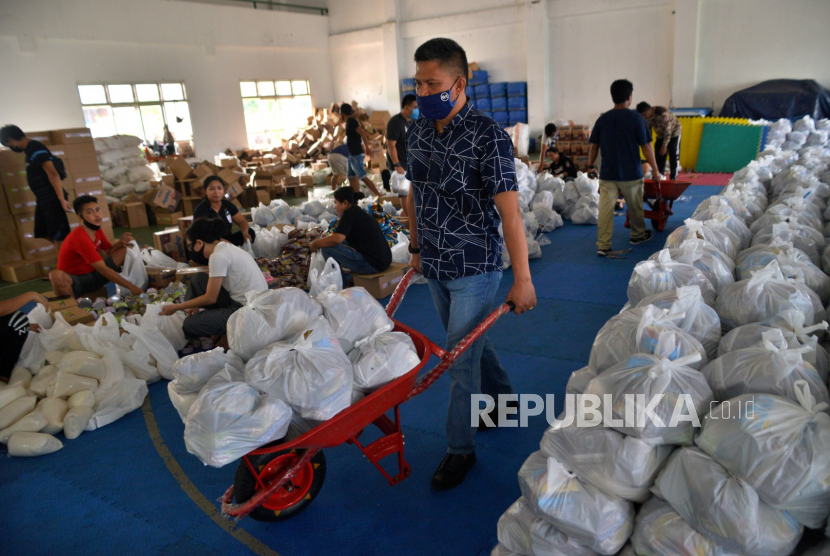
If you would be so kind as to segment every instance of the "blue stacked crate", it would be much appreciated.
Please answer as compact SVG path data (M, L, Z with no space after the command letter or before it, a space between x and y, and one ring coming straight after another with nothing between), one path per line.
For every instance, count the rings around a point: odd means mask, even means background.
M488 75L487 71L477 71L472 71L473 77L469 80L468 85L473 86L484 85L488 83Z
M465 91L466 96L469 100L476 101L477 97L475 93L475 87L471 86L472 85L467 85Z
M506 85L507 105L509 123L511 126L520 123L527 123L527 82L511 82Z
M489 88L491 109L493 113L493 119L502 126L507 126L509 123L509 118L506 95L507 89L507 83L502 82L500 83L490 83Z
M405 78L407 79L402 79L401 84L401 88L402 94L412 93L413 95L415 92L415 82L414 78Z

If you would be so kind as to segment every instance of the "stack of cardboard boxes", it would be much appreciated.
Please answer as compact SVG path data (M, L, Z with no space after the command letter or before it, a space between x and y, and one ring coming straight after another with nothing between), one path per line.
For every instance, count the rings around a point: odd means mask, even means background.
M36 205L36 198L28 186L24 155L3 149L0 153L0 181L3 187L3 194L0 198L0 230L5 233L0 252L0 278L7 281L18 282L44 277L56 267L59 244L34 237L34 213ZM27 137L45 144L55 156L63 160L67 175L62 184L68 195L70 203L79 195L91 195L98 198L104 218L103 230L112 237L112 222L103 191L103 186L90 130L85 127L52 131L27 133ZM74 229L80 224L75 214L68 214L70 227Z
M570 157L579 170L585 171L588 164L588 157L590 150L590 145L589 140L592 129L589 125L569 125L558 127L559 140L555 143L559 152Z

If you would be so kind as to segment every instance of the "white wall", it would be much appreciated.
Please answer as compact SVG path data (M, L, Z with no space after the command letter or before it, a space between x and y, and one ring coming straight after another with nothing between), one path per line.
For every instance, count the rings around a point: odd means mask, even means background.
M381 26L364 30L335 35L329 37L334 100L338 102L356 100L360 106L374 110L386 108L384 54L383 39Z
M76 84L99 82L184 81L187 88L197 156L208 158L227 148L248 146L238 81L245 79L310 78L314 105L326 106L333 100L327 17L181 2L114 0L3 0L0 11L0 123L13 122L24 129L41 130L85 125Z
M384 0L330 0L329 7L330 33L333 35L380 26L385 21Z
M674 37L673 1L658 0L556 0L548 3L550 47L550 119L572 120L578 124L592 124L600 114L613 106L608 88L615 79L629 79L634 85L634 104L644 99L651 104L669 105L671 94Z
M769 79L785 78L798 79L814 79L826 87L830 87L830 63L827 58L830 47L830 2L823 0L702 0L701 4L699 39L697 52L698 64L694 98L696 106L715 106L715 112L719 113L725 99L736 91Z

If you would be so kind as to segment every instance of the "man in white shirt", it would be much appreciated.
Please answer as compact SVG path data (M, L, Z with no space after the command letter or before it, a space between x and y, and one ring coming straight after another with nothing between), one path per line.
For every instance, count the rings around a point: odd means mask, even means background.
M170 315L179 310L186 310L189 315L183 323L183 329L187 338L192 339L211 337L215 340L222 338L218 345L223 345L228 318L246 303L246 292L265 291L268 287L260 268L250 255L222 238L226 231L226 225L219 219L198 218L187 230L188 250L189 258L197 263L209 267L209 273L198 273L192 277L184 304L163 306L161 315ZM201 307L205 311L197 312Z

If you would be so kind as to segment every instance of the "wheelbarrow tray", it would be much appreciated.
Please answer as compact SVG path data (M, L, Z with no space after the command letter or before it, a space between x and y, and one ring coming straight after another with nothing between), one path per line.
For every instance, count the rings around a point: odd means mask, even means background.
M686 182L667 180L660 181L659 186L655 180L646 180L644 187L644 199L653 199L662 198L666 200L677 200L691 184L691 182Z

